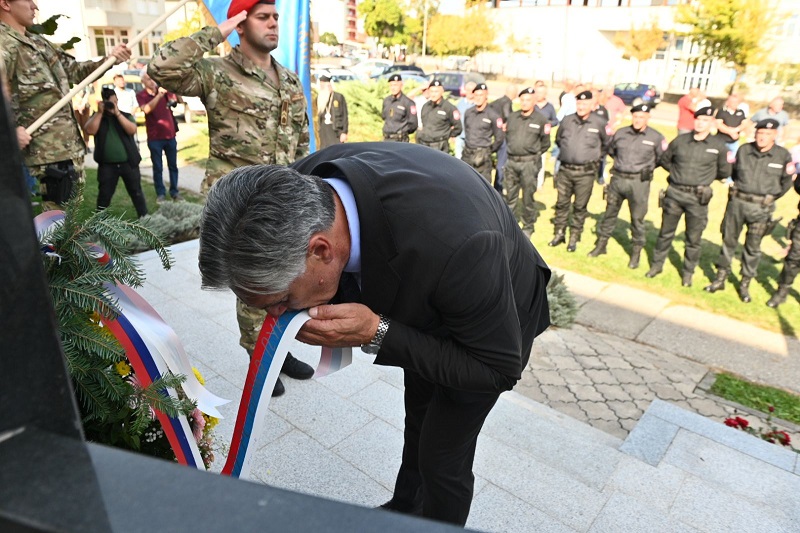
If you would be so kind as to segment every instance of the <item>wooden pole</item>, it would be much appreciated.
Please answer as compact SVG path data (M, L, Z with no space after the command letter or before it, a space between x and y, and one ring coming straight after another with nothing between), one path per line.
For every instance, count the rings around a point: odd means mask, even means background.
M73 97L91 83L96 80L112 66L116 63L116 58L111 56L86 78L80 83L73 87L71 91L63 97L38 119L32 124L26 128L27 134L32 134L51 118L66 104L71 102ZM180 0L178 4L171 10L165 13L154 21L131 40L126 45L129 50L152 32L157 27L162 24L165 20L191 0Z

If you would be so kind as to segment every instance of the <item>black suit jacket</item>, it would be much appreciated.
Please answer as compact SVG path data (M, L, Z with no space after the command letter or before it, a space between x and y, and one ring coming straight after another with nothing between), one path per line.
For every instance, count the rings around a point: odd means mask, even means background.
M322 177L343 176L352 187L358 210L361 232L361 302L392 321L375 363L412 369L428 381L463 390L500 393L513 387L527 363L534 337L549 326L546 286L551 271L522 231L500 195L470 166L442 152L414 144L390 143L349 143L329 147L290 165L301 173Z

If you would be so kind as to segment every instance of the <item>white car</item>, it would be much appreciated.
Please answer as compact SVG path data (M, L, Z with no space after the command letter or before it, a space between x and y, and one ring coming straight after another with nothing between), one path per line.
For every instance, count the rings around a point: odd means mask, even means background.
M371 60L361 61L349 69L356 74L359 78L366 79L382 74L384 69L392 65L393 63L387 60L379 59L369 59Z
M330 80L336 83L359 80L355 73L348 69L334 68L325 68L323 69L315 68L311 70L311 77L313 82L318 82L320 76L325 75L332 79Z

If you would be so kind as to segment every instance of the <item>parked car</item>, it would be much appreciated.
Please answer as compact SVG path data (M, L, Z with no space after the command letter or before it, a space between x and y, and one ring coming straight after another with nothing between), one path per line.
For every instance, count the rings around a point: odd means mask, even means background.
M311 77L313 82L318 82L320 76L325 75L331 78L331 80L335 83L339 82L354 81L358 80L358 76L353 72L351 70L338 68L328 68L320 69L316 68L311 70Z
M360 78L367 79L374 75L378 75L382 73L385 68L393 65L390 61L379 59L370 59L368 60L362 61L351 67L350 70Z
M445 91L450 93L451 96L458 97L465 95L464 87L466 83L470 82L481 83L486 83L485 76L475 72L449 71L441 71L432 73L427 76L429 81L436 79L441 81Z
M614 94L623 100L626 105L638 105L644 103L649 103L654 106L658 104L661 100L661 93L652 85L637 83L624 83L618 84L614 87Z
M183 103L178 103L172 108L172 112L175 117L183 118L186 123L192 123L197 116L205 116L207 112L200 98L198 97L182 96Z
M416 71L392 71L394 72L386 73L382 74L372 79L386 80L390 77L396 74L400 75L404 82L408 82L411 81L423 85L421 84L427 85L429 81L428 77L423 75Z
M387 74L392 74L403 71L404 72L413 72L421 76L425 76L423 69L415 65L395 64L387 67L383 69L383 71L378 74L373 75L370 77L375 78L380 77Z

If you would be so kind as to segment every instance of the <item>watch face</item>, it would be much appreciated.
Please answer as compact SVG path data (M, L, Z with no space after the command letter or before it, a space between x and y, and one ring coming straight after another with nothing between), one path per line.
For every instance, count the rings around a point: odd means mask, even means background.
M361 346L361 350L367 354L376 355L380 349L380 345L370 344L366 344Z

